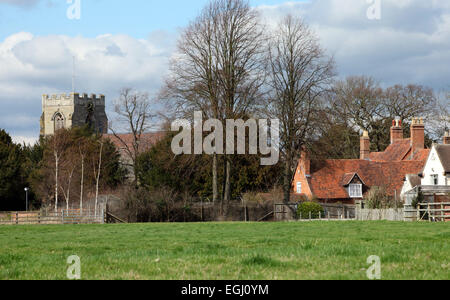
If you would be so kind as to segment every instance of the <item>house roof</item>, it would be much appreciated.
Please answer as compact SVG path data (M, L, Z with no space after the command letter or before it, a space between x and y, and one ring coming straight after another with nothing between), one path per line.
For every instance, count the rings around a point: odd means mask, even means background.
M435 147L441 162L446 173L450 173L450 145L436 145Z
M116 136L112 134L104 135L102 136L110 140L116 146L116 148L120 150L124 150L128 147L133 152L133 143L134 139L133 134L119 134ZM142 134L140 148L141 146L141 151L147 151L153 146L165 137L166 133L164 132L150 132Z
M403 186L406 174L419 174L425 165L425 161L408 161L386 162L359 160L326 160L317 162L315 169L311 173L310 185L314 195L321 199L346 199L350 197L342 184L344 179L350 178L349 174L357 174L364 183L369 187L376 186L382 186L386 187L387 193L393 196L395 192L400 193Z
M405 139L401 140L396 140L393 144L389 145L387 149L383 152L376 152L370 153L369 159L373 161L402 161L407 155L411 150L411 140L409 139Z
M416 187L421 185L421 177L417 174L409 174L405 176L409 181L412 187Z
M346 175L345 173L342 181L341 184L343 186L347 186L352 182L355 177L357 177L365 184L363 179L356 173L347 173Z

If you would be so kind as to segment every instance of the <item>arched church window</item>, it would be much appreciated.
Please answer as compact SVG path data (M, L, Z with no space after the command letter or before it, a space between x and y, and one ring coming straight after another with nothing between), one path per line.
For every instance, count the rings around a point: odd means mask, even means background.
M55 132L57 131L65 128L65 120L63 116L59 113L57 113L54 118L54 124Z

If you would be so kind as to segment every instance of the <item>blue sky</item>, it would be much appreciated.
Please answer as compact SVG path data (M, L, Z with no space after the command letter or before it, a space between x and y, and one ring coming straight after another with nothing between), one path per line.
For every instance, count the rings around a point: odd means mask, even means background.
M0 1L0 39L4 39L12 33L23 31L30 32L36 35L62 34L67 35L82 35L86 37L94 37L105 33L116 34L127 34L137 38L145 38L151 32L157 30L175 31L180 27L184 26L199 13L208 0L130 0L126 1L114 0L81 0L81 19L76 21L70 20L66 17L66 10L70 5L64 0L29 1L25 0ZM282 0L252 0L251 4L255 6L260 5L274 5L286 2ZM11 6L11 2L17 3Z
M42 94L67 93L71 92L72 56L76 56L76 92L105 94L107 99L107 112L110 120L114 120L112 103L121 88L130 87L156 95L169 71L169 60L175 53L179 29L184 27L197 15L208 0L131 0L127 1L109 0L81 0L81 20L69 20L66 13L69 5L66 0L0 0L0 128L5 129L18 141L34 142L38 137ZM339 79L354 74L372 76L384 86L413 83L433 87L437 92L450 91L450 0L371 0L331 0L288 1L278 0L251 0L251 5L261 13L262 21L271 27L288 13L302 18L313 28L327 52L335 57ZM369 18L368 13L376 2L381 4L376 8L380 13L379 18Z

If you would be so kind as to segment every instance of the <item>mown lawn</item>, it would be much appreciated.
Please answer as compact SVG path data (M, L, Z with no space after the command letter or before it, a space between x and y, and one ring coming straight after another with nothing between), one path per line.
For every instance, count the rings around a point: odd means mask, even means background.
M382 279L450 279L450 224L383 222L315 222L311 223L235 223L147 224L57 226L0 226L0 279L66 279L67 258L74 254L81 258L82 279L208 279L242 280L283 279L293 280L304 279L366 279L367 259L371 254L381 257Z

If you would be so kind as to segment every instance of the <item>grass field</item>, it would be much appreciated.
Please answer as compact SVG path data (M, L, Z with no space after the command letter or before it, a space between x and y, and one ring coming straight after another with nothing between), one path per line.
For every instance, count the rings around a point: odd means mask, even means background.
M76 255L81 258L82 279L224 279L253 280L272 279L366 279L367 259L371 254L381 257L382 279L450 279L450 224L371 222L314 222L310 223L215 223L193 224L148 224L53 226L0 226L0 279L66 279L67 256Z

